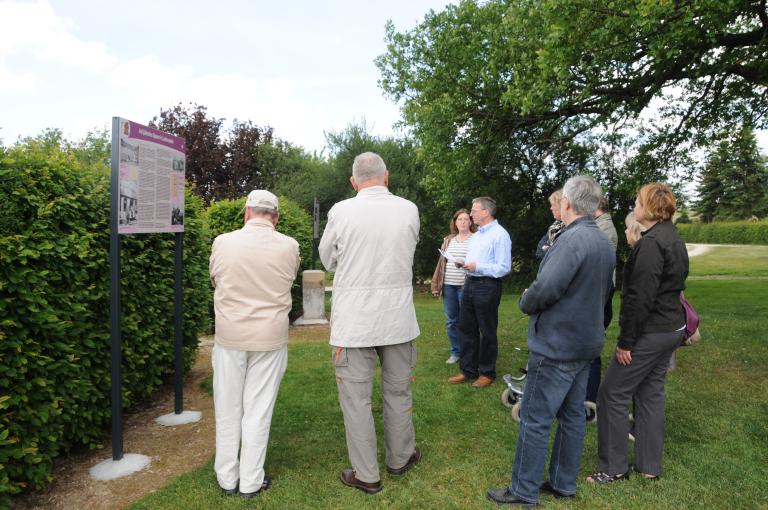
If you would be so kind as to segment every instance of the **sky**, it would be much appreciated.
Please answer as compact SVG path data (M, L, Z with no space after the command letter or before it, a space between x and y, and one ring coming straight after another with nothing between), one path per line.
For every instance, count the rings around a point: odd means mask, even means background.
M385 52L384 26L390 18L400 32L412 28L432 9L440 11L450 2L445 0L390 0L384 3L341 0L279 2L272 0L136 0L121 3L98 0L0 0L0 139L6 145L49 128L60 128L68 140L77 141L95 129L107 130L114 115L145 124L161 112L180 103L206 106L210 117L224 118L226 127L236 119L274 128L274 136L319 153L325 145L325 132L339 132L350 124L365 121L372 134L384 136L396 133L393 126L400 118L398 105L384 96L377 83L380 76L373 59ZM768 131L757 133L762 152L768 153Z
M311 151L323 150L326 131L340 131L352 123L365 122L374 135L389 135L400 116L397 104L385 97L377 84L379 74L373 60L387 49L384 40L385 23L391 18L398 30L410 29L423 20L429 9L442 10L448 2L439 0L390 0L382 3L339 0L285 2L257 0L136 0L121 3L98 0L0 0L0 140L8 146L20 137L37 135L47 128L60 128L69 140L78 140L94 129L108 129L114 115L144 124L173 105L193 103L207 107L209 116L225 119L225 127L235 119L273 127L275 136Z

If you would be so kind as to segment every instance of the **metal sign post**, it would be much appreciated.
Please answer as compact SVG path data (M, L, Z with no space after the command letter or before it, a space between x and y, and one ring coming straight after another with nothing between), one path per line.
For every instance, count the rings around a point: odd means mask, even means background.
M314 198L313 211L313 234L312 247L311 266L313 270L316 269L316 257L317 241L320 236L320 207L318 199L316 195Z
M175 260L174 264L175 270L174 309L174 391L175 395L174 412L177 415L181 415L183 411L183 337L182 333L183 305L182 272L183 266L183 232L177 232L175 235Z
M118 233L119 191L119 169L118 152L113 149L111 158L110 199L110 324L111 350L111 395L112 417L112 459L117 462L123 458L122 400L121 387L121 350L120 305L120 241ZM119 142L119 123L117 118L113 118L112 127L112 147L115 148Z

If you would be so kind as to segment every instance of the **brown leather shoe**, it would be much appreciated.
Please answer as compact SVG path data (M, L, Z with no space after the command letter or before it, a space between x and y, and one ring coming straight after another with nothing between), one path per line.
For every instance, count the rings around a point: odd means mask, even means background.
M397 476L402 475L407 471L414 465L420 461L422 455L420 450L417 446L413 453L408 460L405 465L400 468L392 468L387 465L387 472L393 475Z
M458 374L448 378L447 382L450 384L461 384L467 382L469 379L462 372Z
M494 379L489 378L489 377L482 375L472 384L473 387L478 388L482 388L486 387L490 385L494 382Z
M369 494L376 494L382 490L382 486L380 481L370 483L361 481L356 478L355 473L353 469L344 469L341 473L340 478L341 482L345 485L359 489Z

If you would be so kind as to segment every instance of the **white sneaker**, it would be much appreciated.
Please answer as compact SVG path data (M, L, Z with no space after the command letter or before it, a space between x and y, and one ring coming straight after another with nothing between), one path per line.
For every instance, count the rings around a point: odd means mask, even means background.
M454 355L452 355L446 360L446 364L454 364L459 361L460 358Z

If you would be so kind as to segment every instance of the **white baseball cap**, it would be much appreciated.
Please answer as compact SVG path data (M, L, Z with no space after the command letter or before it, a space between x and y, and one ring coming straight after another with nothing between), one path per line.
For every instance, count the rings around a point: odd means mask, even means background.
M256 207L268 209L278 210L278 198L272 193L266 190L254 190L249 193L246 202L246 207Z

